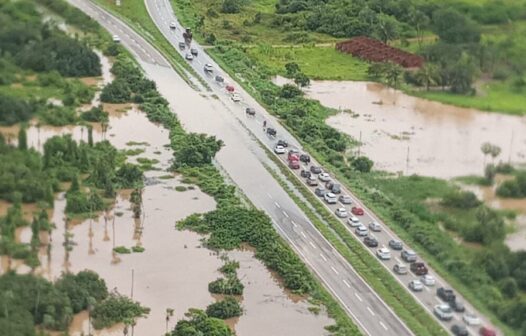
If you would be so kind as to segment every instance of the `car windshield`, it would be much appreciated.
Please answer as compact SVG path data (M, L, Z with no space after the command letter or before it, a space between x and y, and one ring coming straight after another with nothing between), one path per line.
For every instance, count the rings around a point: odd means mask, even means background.
M440 310L441 310L446 313L448 313L452 312L451 308L447 305L442 305L440 306Z

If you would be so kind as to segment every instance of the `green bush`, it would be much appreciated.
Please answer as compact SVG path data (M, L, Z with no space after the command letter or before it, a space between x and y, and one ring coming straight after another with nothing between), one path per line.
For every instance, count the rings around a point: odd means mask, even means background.
M481 203L478 199L475 194L469 191L457 191L447 194L442 200L442 205L455 208L466 209L475 208L481 204Z
M526 197L526 173L519 173L514 179L505 181L498 187L496 192L498 196L506 198L521 198Z
M209 283L208 288L209 292L214 294L235 295L243 295L244 286L239 279L235 276L230 276L226 278L219 278Z
M205 312L197 309L190 309L185 315L189 320L180 320L173 331L171 332L170 336L198 336L202 335L211 336L234 336L234 334L226 324L222 320L207 316Z
M102 329L113 325L120 322L124 322L130 320L134 320L138 318L143 317L149 314L150 309L142 306L137 302L135 302L124 296L112 293L106 298L95 306L91 314L93 325L95 329Z
M104 111L101 105L95 107L93 107L89 110L81 114L81 119L90 122L107 122L109 118L108 117L108 113Z
M206 314L211 317L222 319L226 319L234 317L241 316L242 312L241 306L238 301L231 297L224 298L224 300L216 302L207 306L206 310Z

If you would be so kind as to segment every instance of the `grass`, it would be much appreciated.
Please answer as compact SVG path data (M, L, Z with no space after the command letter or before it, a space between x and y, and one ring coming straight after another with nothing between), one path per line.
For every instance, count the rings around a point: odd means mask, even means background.
M124 246L118 246L113 249L113 250L115 253L122 254L130 254L131 252L132 251L128 248Z
M509 114L522 116L526 114L526 90L516 91L509 82L494 82L486 84L482 87L483 94L474 96L458 95L447 92L435 91L426 92L422 91L414 91L410 92L412 95L448 104L456 105L461 107L474 108L481 110L495 112L501 112Z
M277 74L284 75L285 71L284 64L291 62L296 62L304 73L311 79L326 80L353 80L362 81L367 79L367 75L368 63L346 54L341 53L335 50L334 46L323 47L313 46L287 47L273 48L269 45L246 49L248 55L269 68L272 74Z
M206 87L206 83L195 72L179 54L159 30L149 15L143 0L132 0L122 1L120 6L116 6L115 1L111 0L95 0L99 5L115 14L126 22L140 35L157 48L172 65L174 69L189 85L193 85L188 77L187 73L191 74L201 82Z
M336 220L332 214L321 204L303 184L284 164L265 148L268 156L276 163L280 170L310 204L310 206L303 202L273 170L269 169L269 171L322 234L352 266L373 289L384 300L416 335L443 335L447 334L437 322L410 295L379 263L352 235L340 221ZM312 210L311 206L316 210L317 214ZM323 222L317 215L321 216Z

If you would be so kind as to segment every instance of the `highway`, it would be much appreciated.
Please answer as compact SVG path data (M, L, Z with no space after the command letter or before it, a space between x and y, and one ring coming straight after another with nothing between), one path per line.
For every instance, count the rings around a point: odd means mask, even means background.
M308 220L304 214L263 165L275 166L254 138L255 134L259 137L264 135L258 119L247 119L239 107L226 96L222 87L212 86L213 91L218 92L219 99L214 99L208 94L197 92L189 87L157 52L143 39L130 28L123 24L116 18L90 2L85 0L68 0L73 4L101 23L110 33L119 35L122 44L132 52L148 77L155 81L159 90L168 100L171 107L187 130L215 135L224 141L225 147L217 154L217 162L224 171L253 203L256 207L265 211L271 218L278 231L291 245L306 263L317 275L324 285L341 304L365 335L413 335L406 326L362 279L344 259L324 238ZM279 132L281 127L274 121Z
M237 83L239 79L235 80L222 70L197 42L193 41L190 47L197 49L199 55L189 62L196 72L202 77L230 110L234 112L237 119L255 136L272 150L276 143L276 139L266 136L262 130L262 124L265 120L268 126L277 129L277 139L282 139L287 141L291 147L303 152L300 144L290 133ZM400 259L400 251L391 251L392 257L389 261L379 261L421 305L432 315L434 306L443 303L436 294L436 289L440 287L451 288L446 281L442 278L427 265L429 272L436 280L435 286L424 286L424 290L420 292L414 292L407 287L409 282L420 278L410 272L405 275L398 275L392 270L395 264L405 264L409 269L409 264ZM182 49L178 47L178 43L184 41L182 34L184 28L177 19L170 4L169 0L145 0L146 5L149 13L159 29L183 58L189 51L189 47ZM402 240L373 214L350 190L343 188L341 193L351 195L353 202L352 206L358 206L365 210L365 215L360 217L361 222L367 226L373 220L380 223L382 232L370 232L370 236L375 237L379 243L378 248L384 247L389 248L389 240ZM230 95L224 88L224 84L218 84L213 77L218 74L225 78L225 82L234 86L236 91L241 97L241 102L235 103L230 99ZM475 313L482 321L483 326L492 324L473 308L466 300L456 293L457 298L464 303L466 310ZM453 324L463 324L461 313L456 313L450 322L439 321L445 329L449 330ZM256 118L247 118L244 114L246 107L253 107L256 111ZM347 224L347 219L340 219L345 223L348 230L365 246L363 239L354 235L354 229ZM328 205L320 199L332 213L343 204ZM213 74L204 70L204 64L211 64L214 69ZM467 326L471 334L478 334L478 328ZM365 247L376 257L376 248L370 248ZM299 170L294 170L295 174L306 184L304 178L299 177ZM282 161L287 164L286 155L280 155ZM176 29L170 29L170 23L175 23ZM350 213L350 206L345 206ZM313 160L312 164L319 165ZM411 248L404 244L404 248ZM310 188L313 193L314 188Z

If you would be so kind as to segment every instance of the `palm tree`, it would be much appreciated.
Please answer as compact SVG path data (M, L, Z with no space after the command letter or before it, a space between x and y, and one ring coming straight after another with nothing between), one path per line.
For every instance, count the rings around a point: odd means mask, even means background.
M483 143L481 147L481 150L484 155L484 164L483 164L485 167L486 156L491 153L493 145L491 143L485 142L487 143Z
M174 314L174 309L170 308L167 308L166 311L166 335L168 335L168 326L170 319Z

